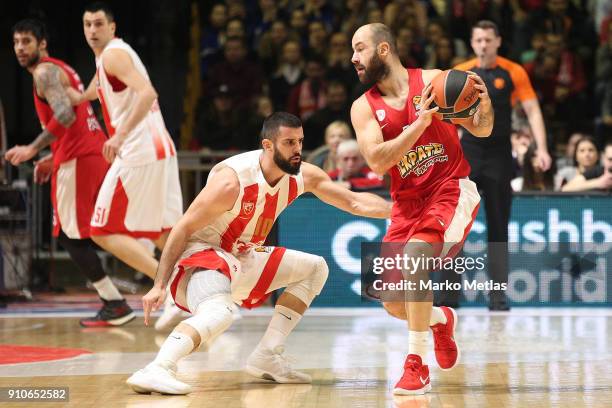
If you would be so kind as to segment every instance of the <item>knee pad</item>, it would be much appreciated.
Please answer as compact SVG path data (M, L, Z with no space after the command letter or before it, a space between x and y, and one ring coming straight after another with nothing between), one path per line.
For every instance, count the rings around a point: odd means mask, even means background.
M188 325L198 332L200 336L200 346L207 350L215 339L231 326L233 321L232 312L232 305L233 303L229 294L219 294L209 298L200 303L195 311L193 316L181 322Z
M187 301L189 309L192 312L193 316L183 321L199 333L201 339L200 344L208 347L214 339L224 332L232 324L232 310L233 302L231 298L231 282L227 277L218 271L210 270L200 270L193 273L187 287Z
M311 264L311 273L303 280L289 284L285 291L295 296L309 306L314 298L320 293L327 279L329 271L327 264L324 258L320 257L316 257L316 261Z

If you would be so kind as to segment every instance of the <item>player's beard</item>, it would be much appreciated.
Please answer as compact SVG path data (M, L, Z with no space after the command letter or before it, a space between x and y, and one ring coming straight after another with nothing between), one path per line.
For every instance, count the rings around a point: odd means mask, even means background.
M30 68L38 64L40 59L40 53L37 49L26 61L23 65L19 64L24 68Z
M291 163L291 158L288 160L283 157L280 153L278 149L275 149L273 159L275 163L282 171L291 175L296 175L299 173L301 165L301 155L299 161L295 164Z
M369 66L365 70L361 82L366 85L373 85L387 77L390 71L389 66L379 57L378 53L375 52L370 61Z

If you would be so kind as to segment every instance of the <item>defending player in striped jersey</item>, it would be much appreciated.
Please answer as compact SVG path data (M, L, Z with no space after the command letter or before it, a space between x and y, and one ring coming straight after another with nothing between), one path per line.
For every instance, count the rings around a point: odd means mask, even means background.
M86 92L76 98L92 100L98 98L101 104L105 122L110 138L103 146L104 157L112 164L100 189L91 223L92 238L97 244L137 270L154 278L158 262L137 238L149 238L162 250L170 230L182 215L182 198L179 181L176 151L160 111L156 92L138 55L128 44L115 36L116 25L112 11L103 3L94 3L86 8L83 17L84 34L96 57L96 73ZM168 313L173 308L165 308Z
M191 392L191 387L175 378L177 361L203 345L208 346L212 340L228 329L232 322L231 306L234 302L248 308L260 305L275 289L286 288L276 305L273 317L262 339L247 361L246 370L249 374L281 383L310 383L310 376L292 369L283 355L284 341L298 323L315 296L319 294L327 278L329 268L322 257L283 248L262 246L276 218L296 197L305 192L311 192L328 204L357 215L379 218L390 217L391 203L373 194L352 192L336 184L320 168L301 161L303 132L300 120L290 113L278 112L265 119L262 132L262 150L247 152L230 158L216 165L211 172L207 184L172 231L162 255L154 287L143 299L146 324L152 311L163 303L168 282L176 304L194 314L178 325L162 346L155 360L126 381L135 391L145 393L152 391L171 394L185 394Z

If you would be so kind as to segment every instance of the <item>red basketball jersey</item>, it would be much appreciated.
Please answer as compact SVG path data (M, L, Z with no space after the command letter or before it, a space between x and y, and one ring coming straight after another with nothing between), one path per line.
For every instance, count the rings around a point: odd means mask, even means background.
M443 122L433 117L432 123L417 140L414 145L405 155L402 160L389 170L391 178L391 197L396 202L404 199L419 198L427 198L445 181L467 177L470 173L470 166L464 157L457 131L455 125ZM374 115L379 124L385 141L392 140L417 119L416 107L420 102L420 96L424 86L421 69L408 69L409 83L409 93L405 106L401 111L387 105L383 100L381 93L376 85L369 89L365 94Z
M51 145L54 161L54 166L57 168L60 164L78 157L94 155L101 155L103 145L106 140L106 137L95 116L90 103L86 101L73 108L76 115L76 119L63 135L55 140ZM73 88L81 92L84 90L83 85L76 71L68 65L62 61L54 58L45 57L40 59L40 63L51 63L58 66L66 73ZM43 127L53 118L53 111L45 99L38 97L35 86L33 91L35 107L40 121Z

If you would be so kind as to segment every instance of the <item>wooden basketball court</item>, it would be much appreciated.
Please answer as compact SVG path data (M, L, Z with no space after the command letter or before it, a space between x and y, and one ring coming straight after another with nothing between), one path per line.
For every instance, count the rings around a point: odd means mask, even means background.
M186 396L138 395L124 383L129 375L152 360L165 336L144 325L141 316L124 327L109 329L83 329L78 326L78 316L84 316L83 311L54 313L10 310L0 314L0 345L64 348L78 355L61 359L45 355L44 349L30 349L26 362L10 363L11 359L23 360L16 350L6 356L0 370L0 387L69 387L69 403L0 402L1 406L14 407L72 406L79 407L265 407L612 407L612 311L605 309L515 309L510 313L491 313L483 309L459 309L458 339L462 352L461 364L449 373L437 369L432 352L428 357L432 378L432 392L423 397L393 397L391 390L401 374L407 345L407 331L401 322L389 317L380 309L315 309L309 312L289 339L287 350L295 359L295 366L313 375L313 385L279 385L252 378L241 372L241 367L263 333L271 312L270 308L246 313L215 343L210 351L195 353L179 364L179 378L193 386L195 392ZM130 302L135 305L138 301L135 296Z

